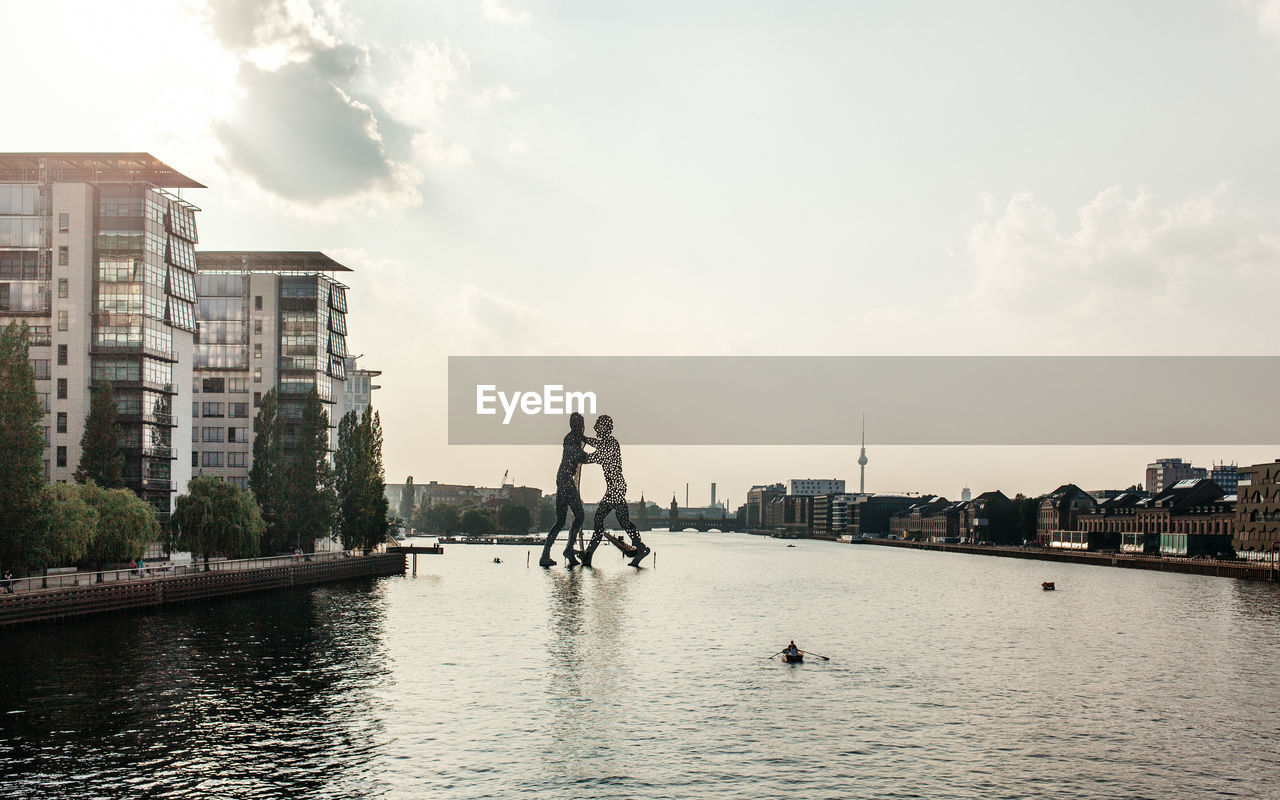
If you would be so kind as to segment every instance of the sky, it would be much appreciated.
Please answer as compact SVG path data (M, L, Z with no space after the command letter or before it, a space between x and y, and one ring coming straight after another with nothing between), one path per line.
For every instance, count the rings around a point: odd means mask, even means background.
M1270 355L1280 266L1280 0L1043 3L453 0L434 2L347 0L144 0L99 4L53 1L6 7L7 28L59 34L8 37L5 56L33 77L9 82L1 151L147 151L210 188L184 192L197 206L202 249L322 250L351 267L348 345L382 375L374 403L383 417L387 478L494 485L507 469L515 482L552 490L559 447L449 447L444 413L448 355L1037 355ZM868 420L868 490L1043 492L1069 480L1090 489L1141 483L1144 464L1164 456L1252 463L1280 457L1280 443L1255 447L876 447L874 419ZM624 448L631 492L705 503L711 481L732 504L754 483L836 475L856 483L856 448ZM1190 384L1180 403L1193 425L1200 393L1232 389ZM1088 392L1087 377L1063 376L1064 392ZM603 488L589 476L584 497Z

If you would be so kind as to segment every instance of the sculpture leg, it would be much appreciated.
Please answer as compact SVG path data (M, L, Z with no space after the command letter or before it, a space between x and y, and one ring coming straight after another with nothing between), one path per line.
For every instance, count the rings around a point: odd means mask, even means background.
M547 567L554 566L556 562L550 556L551 549L558 535L564 526L568 509L568 502L560 497L558 492L556 506L557 518L555 523L545 539L543 552L540 561L540 566ZM572 544L572 535L569 542Z
M644 544L636 527L630 520L628 507L625 502L617 505L616 512L620 526L626 531L631 541L631 545L636 550L633 558L627 563L631 566L639 566L640 562L652 551Z
M594 531L588 546L584 552L581 560L584 566L591 566L592 558L603 537L604 531L604 523L610 509L610 504L602 502L597 507L594 516Z
M581 536L585 514L580 497L574 499L570 506L574 517L564 552L568 566L575 566L579 563L575 551L575 546Z

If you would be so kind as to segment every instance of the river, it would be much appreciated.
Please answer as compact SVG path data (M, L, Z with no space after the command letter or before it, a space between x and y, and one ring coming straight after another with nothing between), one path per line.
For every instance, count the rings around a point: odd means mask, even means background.
M1275 585L1217 578L809 541L787 542L741 534L654 534L655 561L639 572L602 548L597 570L526 568L526 547L451 546L443 556L420 557L418 575L251 596L191 607L4 630L0 635L0 793L13 798L806 798L1280 798L1280 592ZM831 658L790 666L766 658L790 641Z

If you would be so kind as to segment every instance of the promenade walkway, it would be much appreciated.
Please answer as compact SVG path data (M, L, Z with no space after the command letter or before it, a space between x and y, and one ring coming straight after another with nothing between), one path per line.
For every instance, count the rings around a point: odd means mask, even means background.
M362 556L336 552L242 560L210 560L207 571L203 561L178 564L154 564L138 569L67 573L14 579L11 592L0 588L0 626L58 619L104 612L199 601L224 596L368 577L404 575L406 560L404 553L377 553Z

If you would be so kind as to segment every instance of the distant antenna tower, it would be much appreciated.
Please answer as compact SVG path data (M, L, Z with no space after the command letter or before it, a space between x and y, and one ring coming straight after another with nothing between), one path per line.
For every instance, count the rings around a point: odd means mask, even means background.
M865 412L862 416L862 428L861 449L858 461L860 468L860 483L859 494L865 494L865 468L868 462L865 446Z

